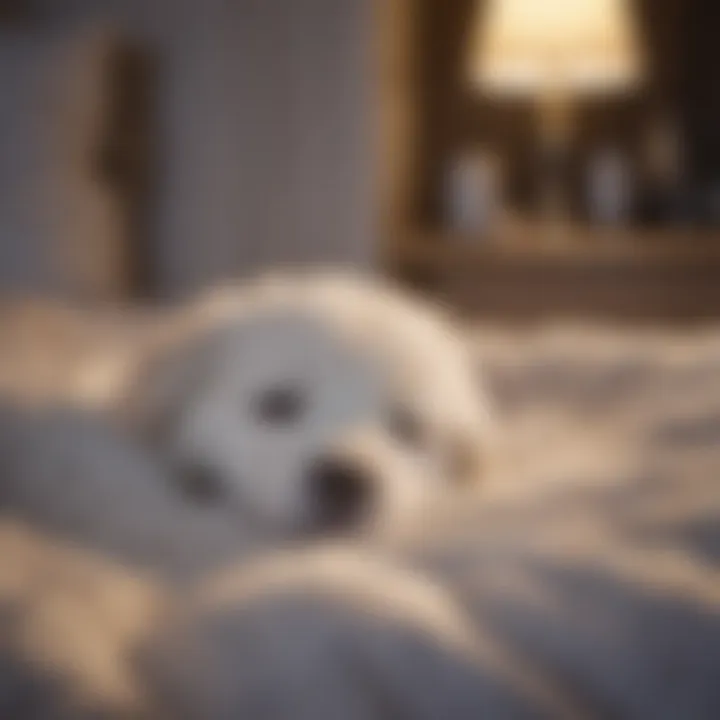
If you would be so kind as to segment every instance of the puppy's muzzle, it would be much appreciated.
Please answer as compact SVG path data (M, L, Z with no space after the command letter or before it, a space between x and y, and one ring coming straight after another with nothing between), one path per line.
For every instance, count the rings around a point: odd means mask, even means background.
M355 528L367 519L372 509L375 491L371 473L356 462L335 457L326 457L317 461L309 469L306 480L306 485L312 507L313 530L320 532L338 532Z

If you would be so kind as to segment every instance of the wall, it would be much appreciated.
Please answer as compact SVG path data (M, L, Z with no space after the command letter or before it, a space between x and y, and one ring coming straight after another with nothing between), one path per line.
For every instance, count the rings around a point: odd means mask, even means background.
M280 262L333 261L369 265L373 260L376 237L376 198L373 192L375 139L371 114L371 63L372 3L360 0L34 0L33 13L38 22L75 23L101 17L121 27L129 38L150 48L157 62L157 132L153 247L148 249L159 295L172 296L187 293L217 278L240 274Z
M700 186L706 185L715 196L715 202L720 205L720 83L718 79L718 39L720 35L720 5L714 0L686 0L684 26L686 30L681 46L688 60L679 70L678 86L680 96L686 108L686 120L691 134L690 161L694 181ZM716 211L720 217L720 206Z

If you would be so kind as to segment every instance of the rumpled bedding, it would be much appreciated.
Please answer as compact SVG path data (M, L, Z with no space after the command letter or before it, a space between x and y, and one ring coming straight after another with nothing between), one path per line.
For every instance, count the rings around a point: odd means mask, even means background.
M197 601L188 612L172 613L175 625L150 642L141 677L151 684L172 717L360 718L609 718L648 720L711 720L720 716L720 327L673 330L556 325L527 328L473 327L468 333L498 404L498 437L483 490L462 504L440 508L394 547L329 562L298 556L278 575L262 573ZM78 712L59 713L53 690L39 703L37 672L19 661L15 644L0 643L0 662L9 668L0 684L0 715L8 718L38 705L37 717L86 717ZM12 563L34 518L25 512L19 541L13 531L11 507L6 504L0 541L6 561L0 576L0 631L15 629L32 592L22 590ZM96 654L124 668L129 634L143 634L134 628L80 653L94 673L75 672L72 653L57 658L98 691ZM149 599L147 610L135 603L129 616L143 618L181 597L132 576ZM44 569L57 553L65 570L39 571L41 588L49 572L61 577L68 567L65 552L37 550L34 538L29 544ZM88 575L107 588L128 570L110 553L111 583L103 572ZM106 633L126 616L121 602L100 629ZM96 603L97 591L72 595L81 608ZM78 575L72 559L68 576Z
M454 590L477 620L574 705L573 715L618 718L712 718L720 713L720 340L720 330L713 328L678 330L625 329L566 325L518 330L476 329L473 338L499 401L502 445L495 474L479 506L471 507L462 521L456 517L426 543L436 552L434 569Z

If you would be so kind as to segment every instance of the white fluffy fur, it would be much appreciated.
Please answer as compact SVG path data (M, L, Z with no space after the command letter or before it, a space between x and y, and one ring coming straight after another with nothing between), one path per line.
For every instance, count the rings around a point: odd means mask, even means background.
M277 543L313 530L315 501L308 487L315 464L334 458L364 475L371 507L357 527L376 531L394 529L445 493L452 482L471 485L481 477L490 435L488 409L475 365L449 318L380 282L328 272L294 272L219 290L171 311L123 316L119 313L82 314L40 304L27 304L8 317L0 363L0 385L27 410L20 444L23 484L6 482L5 496L33 505L62 529L74 523L76 496L71 489L84 484L85 508L106 503L120 492L112 523L97 522L105 545L116 546L133 511L157 516L157 538L170 537L173 513L184 516L184 525L208 526L205 535L226 537L244 548ZM299 420L287 427L274 428L257 416L257 400L266 390L287 385L300 389L306 406ZM185 479L199 467L215 477L217 495L194 507ZM393 428L393 414L408 414L417 426L416 437L400 438ZM147 544L149 555L156 555L160 540L152 542L139 535L130 539L137 550ZM142 463L127 450L133 435L148 452ZM123 434L112 439L108 426L121 422ZM36 442L46 449L35 454L32 447ZM27 408L41 408L31 420ZM170 504L163 513L155 508L162 503Z
M490 431L488 409L476 368L457 330L438 311L407 299L401 293L376 282L327 273L295 274L267 278L240 288L227 288L190 305L185 312L184 331L156 356L125 392L133 414L132 423L155 440L178 473L198 467L213 474L221 490L215 506L218 514L285 538L313 525L314 500L307 485L314 465L331 457L366 475L374 507L365 522L376 530L395 527L403 516L411 515L433 498L446 492L452 481L472 483L481 477ZM288 387L301 393L304 406L300 419L278 428L258 417L257 402L265 392ZM417 438L404 439L393 432L393 414L408 414L416 425Z

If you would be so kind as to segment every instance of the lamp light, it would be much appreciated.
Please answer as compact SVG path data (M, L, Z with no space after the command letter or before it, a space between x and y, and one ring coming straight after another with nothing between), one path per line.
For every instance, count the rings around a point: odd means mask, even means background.
M630 12L624 0L489 0L478 8L474 30L470 70L473 82L490 97L531 98L537 102L540 137L544 159L554 167L563 158L569 144L573 101L578 97L613 95L636 89L642 78L642 63ZM557 218L563 216L562 189L555 172L544 183L544 206L547 214Z

